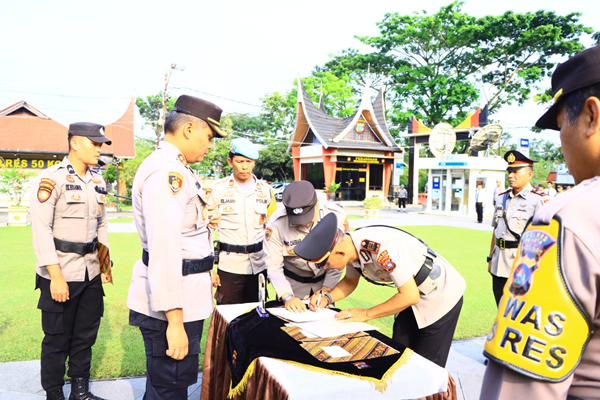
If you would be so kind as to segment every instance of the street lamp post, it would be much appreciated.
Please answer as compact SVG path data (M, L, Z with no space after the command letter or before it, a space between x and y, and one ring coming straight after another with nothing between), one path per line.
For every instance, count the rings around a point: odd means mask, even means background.
M170 79L171 74L173 70L184 71L186 66L178 66L177 63L172 63L169 70L165 74L165 85L162 100L163 109L162 114L162 119L161 126L164 132L164 127L166 115L167 101L166 96L167 98L167 90ZM158 146L160 139L160 129L157 133L157 139L156 146Z

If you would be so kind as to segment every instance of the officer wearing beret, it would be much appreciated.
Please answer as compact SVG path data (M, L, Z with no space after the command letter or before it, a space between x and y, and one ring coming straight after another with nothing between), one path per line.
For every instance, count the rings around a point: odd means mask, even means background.
M104 126L92 123L75 123L70 125L68 133L69 153L62 162L43 171L33 182L30 201L32 222L33 247L37 259L36 272L36 288L41 289L38 307L42 312L42 328L44 332L41 356L41 382L48 399L64 399L63 389L66 359L68 359L68 374L72 383L69 399L100 399L89 391L89 382L92 347L95 342L103 311L103 293L102 283L108 282L108 275L101 273L98 255L98 242L108 247L108 237L105 205L107 192L105 183L101 175L91 170L90 166L97 165L103 143L112 144L104 134Z
M145 343L147 363L147 374L145 399L187 399L187 387L197 382L200 347L204 319L211 315L213 308L211 273L214 263L211 229L216 228L220 217L217 211L210 214L207 197L189 164L200 162L212 147L211 141L216 137L226 137L220 126L221 109L212 103L192 96L182 95L177 99L174 109L165 118L165 136L156 149L140 166L134 180L132 194L134 217L143 250L142 258L134 265L127 303L130 310L130 325L139 327Z
M326 215L332 213L336 215L340 229L347 231L349 227L346 215L340 208L331 202L318 200L313 185L307 181L296 181L286 187L283 193L283 207L278 209L271 217L267 225L264 238L264 248L267 256L266 260L269 278L277 293L278 298L282 300L288 310L298 312L306 311L306 306L301 300L320 290L327 292L336 285L343 271L319 269L314 263L305 261L295 254L294 249L319 222Z
M492 276L493 292L497 304L499 304L509 272L515 258L519 240L527 222L533 215L545 202L543 195L533 189L530 183L533 176L533 164L538 161L530 159L518 151L512 150L505 153L504 158L507 162L508 180L510 189L499 194L495 199L495 213L493 223L494 230L491 242L490 253L487 258L488 266L488 271Z
M265 254L263 250L263 239L267 219L277 208L272 189L266 182L257 179L251 172L259 156L256 146L246 138L236 138L231 141L228 163L233 170L232 175L217 181L207 192L209 203L221 213L221 221L219 225L219 239L215 250L218 254L218 286L215 296L218 304L238 304L258 301L258 274L266 274Z
M340 320L361 322L396 314L392 338L440 366L445 366L462 305L462 296L466 287L464 279L446 260L431 249L421 240L397 228L384 226L369 226L346 233L339 229L335 214L329 214L319 223L295 249L296 255L315 264L319 269L341 271L346 267L346 275L331 291L323 296L316 294L311 297L310 308L316 311L348 296L356 289L361 275L368 281L380 286L388 286L398 289L390 292L391 298L385 302L366 309L354 308L343 310L336 315L336 319Z
M600 287L600 214L597 209L600 196L600 47L596 46L579 53L557 67L552 77L553 105L536 123L538 128L559 130L563 153L569 170L577 186L548 202L537 212L522 237L518 251L519 261L513 267L501 306L493 328L485 345L485 352L491 360L486 370L480 399L600 399ZM506 348L517 351L508 355L501 346L505 331L512 329L514 333L508 336ZM506 306L510 307L507 316L515 315L514 320L505 317ZM527 322L532 317L533 324Z

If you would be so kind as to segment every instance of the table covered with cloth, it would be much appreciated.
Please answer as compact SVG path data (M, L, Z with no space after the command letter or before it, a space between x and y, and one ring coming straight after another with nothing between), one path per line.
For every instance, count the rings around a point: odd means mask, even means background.
M281 338L287 334L277 330L263 339L265 343L273 343L274 337L279 345L283 342L290 347L290 355L286 354L287 360L261 356L250 363L248 368L244 367L245 374L240 384L240 376L235 377L233 386L227 357L228 351L230 362L232 350L227 343L227 330L231 322L238 317L255 320L252 314L244 314L256 307L258 303L217 306L212 318L208 334L202 380L201 399L206 400L227 399L230 392L234 399L311 399L319 398L336 399L363 398L370 399L418 399L447 400L456 399L456 388L453 380L446 370L434 364L408 349L398 344L389 354L399 353L386 358L392 367L381 377L376 376L377 363L382 363L381 359L366 360L366 364L375 366L372 371L366 370L366 376L355 376L347 372L343 363L337 365L310 361L313 344L301 344L293 339L293 336ZM294 360L295 353L305 360L306 364ZM394 344L389 339L382 342ZM268 318L278 318L272 315ZM274 319L268 325L273 325Z

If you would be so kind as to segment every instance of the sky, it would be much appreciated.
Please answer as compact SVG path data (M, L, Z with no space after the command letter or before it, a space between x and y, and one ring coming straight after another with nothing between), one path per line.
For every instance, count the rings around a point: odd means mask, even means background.
M285 92L292 89L294 78L308 76L316 65L323 65L331 55L350 47L366 50L354 36L373 36L379 33L376 25L389 11L404 14L425 10L431 14L451 1L427 0L417 2L380 0L362 1L307 0L303 1L266 0L172 1L105 0L101 2L32 0L25 2L3 0L0 16L0 35L4 38L0 49L0 110L23 99L53 119L65 125L81 121L111 124L123 115L132 97L144 97L162 91L172 62L185 67L183 71L171 71L168 93L173 97L183 94L195 95L216 103L227 113L236 112L259 113L260 98L271 92ZM462 11L474 16L501 15L506 11L523 12L545 9L563 15L573 12L582 12L581 23L600 32L600 1L574 2L542 0L488 2L466 0ZM514 136L557 140L557 136L548 131L541 134L529 133L529 128L544 111L532 101L523 107L506 107L492 117ZM152 137L151 127L143 127L143 120L137 114L135 122L136 134ZM588 47L593 42L586 35L581 41Z

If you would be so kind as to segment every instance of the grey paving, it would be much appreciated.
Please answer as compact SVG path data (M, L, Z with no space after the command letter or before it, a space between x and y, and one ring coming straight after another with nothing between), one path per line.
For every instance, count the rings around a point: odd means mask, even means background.
M478 400L485 367L482 353L485 337L465 340L458 340L453 342L446 368L453 377L457 385L458 400ZM475 217L429 215L423 214L421 206L409 206L406 212L399 212L395 209L381 209L379 218L367 219L349 219L350 225L354 227L373 225L407 226L414 225L442 225L492 232L490 217L485 218L482 224L475 223ZM46 399L40 384L39 361L16 362L0 364L0 400L23 400ZM145 385L145 377L133 377L129 378L94 380L91 384L92 391L99 396L112 400L137 400L143 397ZM109 232L136 232L134 222L109 223ZM188 390L188 399L199 399L202 374L200 374L198 383ZM347 214L362 215L363 209L346 204L344 208ZM113 213L108 217L115 218L132 217L132 213ZM70 385L66 384L64 389L67 396L70 392Z

